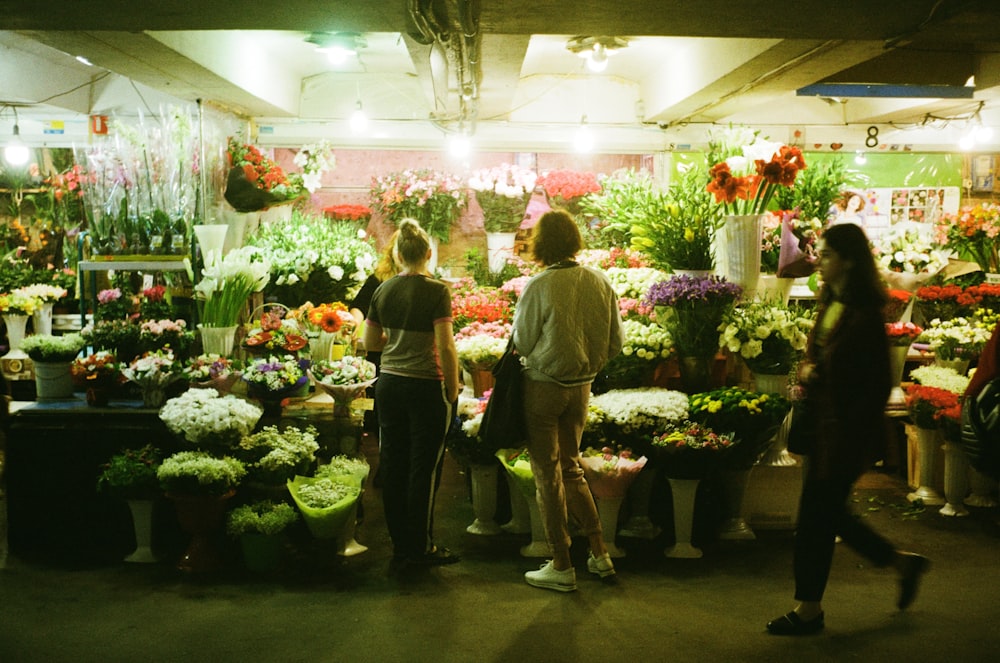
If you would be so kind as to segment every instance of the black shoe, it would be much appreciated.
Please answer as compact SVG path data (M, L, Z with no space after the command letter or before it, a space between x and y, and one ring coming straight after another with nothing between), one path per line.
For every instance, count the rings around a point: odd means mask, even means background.
M793 636L815 634L824 628L824 614L821 612L818 616L811 620L807 621L803 621L796 612L792 611L767 623L767 629L771 634L778 635L791 635Z
M410 558L409 563L416 565L433 566L453 564L460 561L460 557L446 548L441 547L437 547L432 551L419 556Z
M904 610L911 605L916 597L921 576L929 569L930 561L925 557L912 553L901 553L905 556L904 566L900 580L900 593L897 605L900 610Z

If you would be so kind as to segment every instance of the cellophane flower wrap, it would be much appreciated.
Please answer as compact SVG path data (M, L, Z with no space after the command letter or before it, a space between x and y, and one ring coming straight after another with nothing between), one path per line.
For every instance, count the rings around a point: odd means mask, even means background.
M329 475L316 477L306 477L299 475L287 482L288 489L310 532L316 539L332 539L341 535L348 523L352 510L361 493L361 481L354 476Z
M969 360L978 356L989 339L996 323L996 318L992 316L986 319L957 317L950 320L933 319L918 338L920 342L928 344L936 357L946 360Z
M335 402L344 405L348 404L361 396L376 380L376 368L375 364L361 357L348 355L338 360L321 360L314 362L310 365L309 373L312 377L314 383L333 398Z
M221 450L230 451L245 436L250 434L262 415L262 410L247 400L230 395L223 396L213 389L191 389L176 397L168 400L160 410L159 417L173 434L181 436L186 442L199 449Z
M476 465L491 465L497 462L493 451L484 446L479 435L482 419L489 396L489 390L482 397L476 398L460 395L455 419L447 434L446 441L446 448L462 466Z
M471 335L466 335L455 339L455 343L459 361L461 366L467 371L480 370L491 370L503 354L509 341L504 338L500 338L487 334Z
M902 347L908 347L922 334L923 330L921 327L911 322L893 322L885 324L886 334L891 345Z
M973 206L965 206L955 215L945 214L941 216L935 226L935 237L938 242L957 252L959 256L968 258L977 263L985 273L1000 273L1000 205L993 203L980 203Z
M183 370L183 376L191 383L203 383L215 380L224 379L234 374L239 374L239 361L216 354L203 354L192 358L188 361Z
M791 408L789 400L777 394L760 393L733 386L695 394L689 398L690 419L716 431L729 431L739 443L728 450L723 459L723 465L728 468L739 469L749 469L767 449Z
M183 367L181 362L176 359L172 351L166 349L146 353L130 362L128 366L122 368L122 375L128 380L137 384L144 389L162 389L183 378Z
M247 385L251 397L269 400L284 398L306 385L309 379L306 372L310 362L306 360L301 360L291 355L273 355L252 359L247 362L241 378Z
M744 127L732 127L709 135L709 145L710 181L705 189L715 196L716 203L722 204L726 214L741 215L761 214L765 212L778 187L792 188L799 171L807 167L801 150L796 147L766 140L757 132Z
M486 232L515 232L523 221L528 203L536 185L537 175L534 170L504 163L497 167L475 171L469 179L468 184L484 213L484 225Z
M536 489L528 451L524 448L516 449L501 449L496 452L495 456L500 462L503 468L513 480L517 487L527 499L535 499Z
M195 287L196 297L200 304L200 316L201 324L206 327L227 327L236 326L250 296L255 293L263 291L270 278L271 263L261 250L250 245L228 252L221 260L210 265L206 265L202 271L202 278Z
M798 307L786 305L777 301L754 301L737 305L726 315L719 327L719 346L740 357L753 373L777 375L788 373L796 362L803 356L813 321L812 317L804 310Z
M946 266L951 252L936 243L931 233L925 230L918 224L900 223L890 229L873 240L872 245L877 264L882 268L884 276L891 286L914 291L917 285L933 276Z
M408 169L373 178L371 189L371 207L384 216L386 220L396 226L404 218L416 219L428 234L442 242L449 243L451 227L457 220L462 209L466 204L465 183L454 175L427 169Z
M242 437L235 451L236 457L243 462L247 470L249 480L265 484L283 484L297 474L304 475L310 471L315 461L315 454L320 449L317 441L318 431L313 425L303 430L292 425L280 430L275 426L265 426L261 431Z
M673 344L678 355L707 357L716 355L719 345L719 327L742 293L742 287L719 276L692 276L684 274L675 276L652 285L644 298L645 303L655 308L657 322L666 328L673 340Z
M606 446L600 449L588 448L581 453L580 463L584 471L585 477L595 498L602 499L624 498L629 487L647 462L647 458L643 455L635 459L630 449L615 449Z
M711 469L720 467L727 453L738 444L732 433L719 433L701 424L689 421L668 426L664 432L653 436L651 443L661 461L666 476L679 479L703 479Z
M374 270L378 257L372 241L365 232L352 223L332 223L327 219L295 210L289 219L262 224L246 240L247 244L258 248L269 265L270 281L264 284L263 290L269 299L280 301L293 308L308 302L351 301Z
M687 420L689 413L689 398L682 392L656 387L631 389L616 389L590 398L588 417L585 425L584 438L587 444L595 445L600 441L612 442L622 447L631 448L635 454L650 457L652 452L651 441L654 434L669 423Z
M250 212L264 209L272 205L291 201L303 194L302 180L301 176L294 180L271 158L265 155L257 146L243 142L235 137L230 137L228 143L227 156L230 167L225 193L226 200L239 212Z

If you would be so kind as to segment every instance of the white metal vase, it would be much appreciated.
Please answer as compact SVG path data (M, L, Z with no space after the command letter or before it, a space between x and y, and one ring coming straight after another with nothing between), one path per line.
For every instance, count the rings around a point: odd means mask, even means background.
M649 516L649 510L652 491L657 470L648 466L638 474L629 488L627 496L630 506L629 510L630 516L623 526L619 533L622 536L633 538L654 539L661 533L662 529L653 523Z
M469 469L473 510L476 519L465 529L468 533L478 535L500 535L503 531L495 521L497 501L497 486L498 466L494 463L489 465L477 464L470 465Z
M729 215L724 218L720 229L723 259L720 271L726 279L741 286L744 290L743 297L749 300L754 297L758 287L761 265L761 227L762 215Z
M602 528L602 537L609 554L613 558L620 558L626 556L626 551L617 546L616 541L617 526L620 512L625 497L604 497L595 499L596 505Z
M702 550L692 545L691 540L693 525L695 502L700 479L684 479L668 478L671 489L673 504L675 543L664 551L664 555L669 558L678 558L695 559L703 557Z
M965 508L964 501L968 493L968 473L969 465L965 453L960 444L948 439L943 447L944 453L944 489L946 502L939 511L940 515L956 517L969 516L969 511Z
M508 260L514 256L514 251L516 236L516 232L486 232L487 244L488 262L490 271L494 273L499 273L503 268Z
M787 438L791 421L790 413L780 426L776 435L770 446L758 463L760 465L784 467L797 465L795 459L791 457L787 449ZM788 374L770 374L754 373L755 390L760 393L775 393L787 398L788 392Z
M934 479L935 453L940 443L939 429L924 428L917 426L917 452L919 467L918 480L919 484L917 489L907 495L908 500L912 502L919 500L926 505L944 505L945 501L938 492L932 486Z
M128 499L127 503L131 513L136 542L136 548L124 561L134 563L153 563L158 561L152 550L152 526L153 500L147 499Z

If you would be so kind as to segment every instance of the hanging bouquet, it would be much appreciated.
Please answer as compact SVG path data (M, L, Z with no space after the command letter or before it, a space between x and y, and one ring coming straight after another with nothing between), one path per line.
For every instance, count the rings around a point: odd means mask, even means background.
M294 183L298 183L311 194L320 187L322 175L335 167L336 161L333 150L333 144L329 141L323 140L318 143L302 146L293 159L294 164L303 170L300 174L294 174L289 178Z
M304 431L294 426L290 426L280 430L275 426L265 426L262 430L242 438L235 450L235 455L246 467L249 480L264 484L278 484L283 485L297 474L304 475L310 471L315 461L315 455L319 448L317 441L318 431L314 426L308 426Z
M884 270L883 275L891 286L914 291L917 284L930 278L947 265L950 251L939 249L931 234L922 230L914 224L899 223L873 240L873 251L878 265Z
M404 218L414 218L430 236L446 243L450 240L450 231L466 202L464 183L454 176L427 169L407 170L373 178L371 188L372 208L384 216L386 220L396 226Z
M668 426L665 432L653 436L651 443L657 455L663 462L663 468L667 477L681 479L700 479L705 477L709 470L719 466L729 450L735 447L738 443L731 433L722 434L695 422L687 421Z
M803 309L775 302L755 301L734 307L724 318L718 329L721 334L718 340L719 347L739 356L753 373L777 375L789 373L794 365L804 354L809 333L813 325L813 319Z
M886 333L891 346L908 347L922 334L923 329L911 322L893 322L885 324Z
M157 477L161 488L169 495L203 495L222 496L235 489L246 475L246 471L242 463L236 459L228 456L220 458L214 457L203 451L182 451L165 458L157 471Z
M474 172L468 181L468 186L472 190L484 214L484 225L486 232L515 232L523 221L528 203L535 188L537 176L534 170L504 163L500 166Z
M714 195L716 203L722 203L726 214L741 215L763 214L766 210L778 187L792 188L799 172L807 167L801 149L764 139L756 132L743 127L736 127L711 135L709 139L709 157L711 182L705 188Z
M333 223L321 217L309 215L295 210L290 219L261 225L245 242L250 246L257 247L269 265L270 281L264 284L264 292L268 298L296 307L308 301L317 302L351 301L374 270L378 260L377 252L363 231L349 224Z
M264 155L256 146L242 142L234 137L229 137L227 155L230 170L228 174L224 197L237 212L251 212L261 210L277 204L291 201L303 194L303 186L293 183L283 169L272 159Z
M357 224L366 225L372 214L372 210L368 205L350 204L327 206L323 210L325 216L336 221L347 221Z
M936 318L946 320L963 316L971 315L979 302L978 291L972 288L964 289L960 286L951 284L936 286L922 286L915 291L916 303L925 320L929 321Z
M697 276L679 275L654 284L645 295L644 302L655 308L657 320L670 334L678 356L715 356L719 346L719 327L742 293L742 287L717 276Z
M601 187L597 177L594 173L565 170L553 170L542 173L537 180L537 184L543 188L551 206L565 209L574 215L580 213L580 203L582 198L589 194L600 192Z
M957 215L942 214L935 225L935 237L938 243L952 249L961 256L971 258L986 273L1000 273L1000 254L997 249L1000 244L1000 205L993 203L981 203L974 206L963 207Z
M229 451L245 436L251 433L262 415L262 410L251 402L231 395L220 395L214 388L188 390L176 397L167 400L158 415L170 432L181 437L197 449Z
M933 319L923 331L919 337L919 341L927 344L937 357L944 360L970 360L978 356L991 336L995 320L991 323L980 319L969 319L962 317L957 317L950 320Z
M213 388L222 395L228 393L240 376L239 363L235 360L215 354L202 354L189 360L182 370L182 374L192 387L201 388Z
M17 315L32 315L40 306L39 300L34 297L16 291L9 293L0 294L0 314Z
M655 267L666 271L685 270L712 270L716 264L712 249L720 208L712 203L712 196L705 190L703 174L691 166L680 167L676 181L666 192L654 192L644 213L634 218L630 229L631 247L647 256Z
M249 393L251 397L263 400L276 400L285 398L307 385L309 378L306 372L309 362L305 360L300 360L290 355L279 356L271 355L266 357L249 360L240 379L247 383Z
M270 278L269 271L271 266L264 253L255 247L247 246L230 251L221 260L213 265L206 265L202 271L203 277L195 287L195 295L200 304L200 316L201 324L206 327L229 327L236 326L252 294L263 290Z
M735 469L749 469L766 450L791 408L790 400L776 394L759 393L736 387L728 387L692 395L690 399L690 419L716 431L731 431L739 443L725 455L725 465Z
M147 320L139 325L139 344L142 351L150 352L169 348L180 358L186 358L189 350L195 339L195 333L188 330L186 321L182 319L173 320L164 319L160 320Z
M129 381L136 383L143 389L157 389L161 390L183 378L182 365L175 357L170 348L145 353L141 356L136 358L122 369L122 375Z
M650 440L655 432L663 429L667 423L687 420L689 412L687 395L681 392L655 387L649 388L613 390L592 397L585 430L585 436L589 435L591 440L612 440L623 447L629 447L637 454L651 456Z
M599 450L589 447L581 453L580 461L585 477L595 498L601 499L624 498L628 488L648 461L644 455L634 459L631 449L616 449L606 446Z
M41 283L28 285L17 289L13 292L35 299L42 304L55 302L68 294L68 290L60 286Z
M959 403L959 395L946 389L914 383L906 386L906 405L914 424L920 428L929 429L935 429L940 426L941 411L956 407Z
M248 331L243 343L243 347L258 353L264 353L274 351L293 353L300 351L308 345L308 341L295 318L286 316L287 309L281 305L274 305L262 311L259 319L248 323Z
M88 387L107 388L119 385L122 380L121 367L114 353L102 350L88 356L75 358L71 366L71 374L76 385L82 387Z

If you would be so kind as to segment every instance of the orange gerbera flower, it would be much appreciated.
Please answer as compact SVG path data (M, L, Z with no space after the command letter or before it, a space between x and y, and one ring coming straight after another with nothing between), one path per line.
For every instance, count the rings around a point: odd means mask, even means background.
M324 332L335 332L339 331L342 325L342 320L339 313L335 310L328 310L323 312L318 323Z

